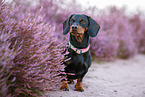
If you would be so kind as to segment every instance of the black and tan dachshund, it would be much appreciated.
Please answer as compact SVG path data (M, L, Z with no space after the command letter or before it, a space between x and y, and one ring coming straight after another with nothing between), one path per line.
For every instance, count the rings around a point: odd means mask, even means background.
M68 81L63 81L62 85L60 89L63 90L67 91L69 90L68 85L68 83L74 83L73 80L76 79L77 79L77 82L75 86L75 90L78 91L84 91L82 84L82 80L85 75L88 71L88 69L91 65L91 55L89 50L90 46L89 41L89 36L91 37L95 37L97 34L100 28L99 24L93 19L90 17L86 15L82 14L74 14L69 17L69 18L64 21L63 26L63 35L65 35L69 32L70 32L70 36L68 46L67 45L69 54L64 57L67 57L71 59L63 63L66 65L65 70L65 74L66 72Z

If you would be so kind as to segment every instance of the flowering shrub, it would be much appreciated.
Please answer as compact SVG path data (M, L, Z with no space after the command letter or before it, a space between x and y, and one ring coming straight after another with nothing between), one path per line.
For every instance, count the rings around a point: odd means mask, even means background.
M33 93L33 88L36 89L35 92L50 90L58 88L61 80L61 78L56 76L57 74L58 76L60 70L64 68L64 67L60 65L63 57L62 56L59 49L58 48L59 44L56 43L56 39L51 37L53 37L54 28L48 25L41 23L41 21L34 19L33 21L33 19L29 17L28 20L25 21L25 23L21 22L18 23L18 25L22 25L19 28L21 32L19 32L17 36L14 40L20 41L19 42L15 47L23 46L21 48L21 52L18 54L14 60L17 67L15 67L15 72L18 79L15 86L16 87L19 89L23 90L24 87L27 87L24 93L29 94ZM20 86L21 84L21 88Z
M117 53L118 45L120 45L116 42L114 41L117 41L117 37L113 38L115 36L117 36L112 32L106 32L100 31L102 32L98 34L97 38L91 38L91 46L92 44L91 48L91 52L93 57L97 58L97 60L107 61L112 60L116 57Z
M0 27L1 25L0 34L0 47L1 45L0 54L0 71L1 69L0 76L0 81L2 82L0 85L0 96L33 96L39 96L37 95L41 92L40 91L52 90L56 90L59 88L60 82L63 77L59 76L56 76L60 74L60 70L64 68L65 67L61 64L63 57L61 53L59 48L61 44L57 42L57 38L54 33L55 31L55 27L48 24L43 23L43 20L40 14L38 16L39 12L35 15L30 13L28 14L21 13L24 17L19 18L19 14L14 14L19 12L19 8L18 7L15 11L12 5L3 4L5 3L1 2L0 3Z
M132 17L131 17L129 21L135 34L134 33L135 37L135 41L134 41L136 45L137 49L138 47L138 52L141 53L145 53L145 30L144 25L145 21L144 17L143 19L141 14L136 14Z
M130 23L129 20L130 18L126 15L125 14L125 10L124 8L120 9L118 9L115 7L111 7L105 14L105 12L100 15L99 16L97 19L101 26L102 27L99 34L98 34L97 38L93 39L92 40L91 42L93 45L92 49L91 49L94 55L99 59L104 60L108 60L116 58L114 57L127 58L135 54L136 54L137 50L136 45L134 41L135 36L133 35L135 34L133 28Z
M0 96L3 97L11 96L11 93L9 93L9 89L12 84L15 80L15 79L12 75L14 71L12 69L14 64L13 60L15 57L19 52L20 51L15 50L14 52L14 49L10 49L9 46L12 44L9 42L9 38L10 39L16 35L14 33L13 35L12 29L15 25L15 21L14 21L9 18L11 11L6 9L10 8L4 4L2 3L4 2L0 1Z
M62 25L63 23L71 14L83 12L81 8L81 6L76 3L76 0L68 0L67 2L64 0L39 0L39 5L38 3L37 7L34 8L33 11L37 11L40 8L42 8L41 13L43 17L43 19L46 23L48 22L52 24L50 25L54 25L56 26L55 37L56 35L59 39L59 41L63 41L65 38L68 42L68 38L69 36L66 38L63 36L62 31L63 33L62 29ZM63 42L66 43L66 42L67 41Z

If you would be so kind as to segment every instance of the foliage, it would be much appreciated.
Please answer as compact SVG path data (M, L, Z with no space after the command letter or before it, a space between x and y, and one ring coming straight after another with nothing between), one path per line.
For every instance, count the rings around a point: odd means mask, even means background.
M134 38L135 40L135 35L134 30L129 21L130 19L130 17L125 14L125 8L119 9L115 7L110 7L107 12L104 12L99 15L97 19L101 26L102 27L99 34L96 39L92 39L91 43L93 44L92 51L95 56L99 59L104 60L111 60L117 57L123 58L127 58L137 53L136 42L135 44Z
M65 67L61 64L63 57L60 51L61 51L59 47L60 47L61 43L58 43L57 38L54 34L55 30L55 27L48 24L43 23L42 15L38 15L39 11L35 14L30 14L32 13L27 14L21 13L24 17L19 16L23 16L15 13L19 13L19 8L15 7L11 4L7 5L2 2L0 2L0 8L1 6L0 13L0 18L1 16L0 25L1 26L0 33L1 40L0 59L0 67L1 73L0 71L1 82L0 87L1 96L34 96L38 96L39 93L48 90L56 90L58 89L61 82L60 82L63 77L59 76L56 76L60 74L60 70L64 68Z

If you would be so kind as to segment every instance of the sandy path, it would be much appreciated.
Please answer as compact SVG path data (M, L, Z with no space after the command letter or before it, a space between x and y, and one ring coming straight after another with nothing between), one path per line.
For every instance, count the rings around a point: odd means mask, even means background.
M116 60L112 62L107 62L99 64L93 63L83 81L84 92L80 92L74 91L74 85L76 84L71 85L69 85L69 91L54 91L48 92L46 93L47 97L145 97L145 55L138 55L134 57L127 60ZM74 82L76 83L76 81Z

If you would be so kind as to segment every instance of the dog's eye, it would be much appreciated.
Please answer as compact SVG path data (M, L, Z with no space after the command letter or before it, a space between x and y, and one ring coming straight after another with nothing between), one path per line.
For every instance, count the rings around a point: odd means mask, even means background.
M82 19L80 19L80 23L85 24L85 21Z
M75 19L73 19L69 22L74 23L75 21Z

